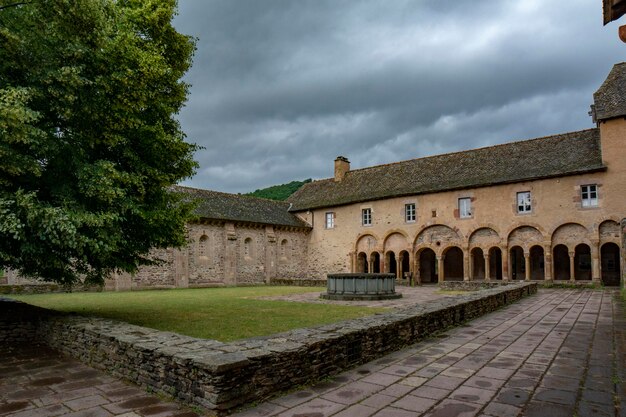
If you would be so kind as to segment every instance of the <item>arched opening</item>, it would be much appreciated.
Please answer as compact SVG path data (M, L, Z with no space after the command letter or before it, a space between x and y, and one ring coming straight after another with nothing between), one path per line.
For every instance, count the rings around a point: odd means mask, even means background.
M614 243L605 243L601 248L601 269L602 283L607 286L620 286L620 250L618 245Z
M252 239L248 237L244 241L244 257L247 261L248 260L252 259Z
M492 247L489 251L490 275L490 279L502 280L502 252L500 248L496 247Z
M401 279L409 279L410 277L410 262L409 253L406 251L401 251L399 255L400 263L401 269L400 267L401 276L398 277Z
M523 250L520 246L516 246L510 249L511 269L511 280L525 280L525 262Z
M371 255L372 268L372 272L375 273L380 273L380 254L377 252L373 252Z
M208 256L209 248L208 249L209 244L209 240L207 234L203 234L200 238L198 242L198 247L197 260L199 265L207 265L209 260Z
M472 259L472 263L471 267L472 275L471 275L473 280L485 280L485 260L482 248L475 248L471 250Z
M591 280L591 251L589 246L585 244L580 244L576 246L575 251L574 263L575 267L575 280Z
M444 281L462 281L464 273L463 264L463 252L459 247L454 246L447 249L445 253L444 264Z
M557 280L570 280L570 266L568 248L564 244L560 244L555 246L553 250L553 257L554 279Z
M385 272L395 274L397 275L397 262L395 254L393 251L390 251L386 253L385 258Z
M280 247L280 256L282 260L286 260L288 251L287 252L288 247L288 243L287 239L283 239L281 242Z
M436 256L435 252L431 249L423 249L419 254L419 269L420 279L421 283L434 283L438 282L438 269Z
M369 268L369 266L367 260L367 256L364 252L360 252L357 256L357 271L355 272L367 273Z
M530 248L530 280L545 280L545 272L544 251L543 247L537 245Z

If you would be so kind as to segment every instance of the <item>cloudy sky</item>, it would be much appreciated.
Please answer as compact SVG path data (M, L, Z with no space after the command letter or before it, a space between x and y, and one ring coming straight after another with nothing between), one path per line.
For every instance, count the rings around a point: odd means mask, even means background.
M333 175L333 159L340 154L350 158L352 168L357 168L593 127L588 112L592 97L614 63L626 60L626 45L618 39L617 28L624 19L602 27L601 0L202 0L179 0L179 15L174 22L179 31L199 38L193 67L186 78L192 85L189 101L179 117L189 140L206 147L195 155L200 164L197 174L183 185L237 193L304 178L326 178Z

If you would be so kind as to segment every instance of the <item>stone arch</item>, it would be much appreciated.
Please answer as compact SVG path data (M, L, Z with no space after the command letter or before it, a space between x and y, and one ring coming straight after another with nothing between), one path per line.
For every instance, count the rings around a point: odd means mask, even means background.
M253 239L250 237L245 237L243 241L243 255L245 260L252 260L254 257L254 250Z
M471 258L470 266L471 270L471 276L470 274L472 280L481 280L485 279L485 261L484 252L481 247L476 246L470 250Z
M437 254L437 252L441 253L443 249L449 246L461 245L463 241L463 236L456 230L445 225L437 224L423 228L418 234L415 240L414 245L415 249L426 247L432 248Z
M490 247L499 245L501 239L498 233L494 228L490 227L480 227L472 232L469 238L468 244L470 248L479 247L485 250Z
M375 251L372 251L370 255L371 272L374 273L380 273L381 271L381 257L379 252Z
M430 248L425 247L416 252L415 256L417 263L418 283L434 283L438 282L438 263L436 254L434 250Z
M601 243L610 242L619 243L621 230L620 224L616 221L612 220L605 220L599 224L598 229L598 235Z
M553 278L555 280L569 280L571 276L570 269L569 251L567 246L563 244L558 244L553 247L553 257L552 255L554 273Z
M397 275L398 269L397 257L396 252L390 250L385 252L384 263L384 268L386 273L392 273Z
M601 260L600 258L601 266L601 275L602 283L607 286L620 286L620 280L621 267L620 262L620 249L618 244L613 242L607 242L602 245L600 250Z
M525 280L526 268L524 254L524 250L522 246L518 244L509 247L510 264L511 276L511 280Z
M280 243L280 259L284 261L288 260L289 250L289 241L286 239L282 239Z
M443 273L444 281L463 281L464 275L464 265L463 250L458 246L450 246L445 248L443 252L444 258L444 269Z
M385 251L393 250L396 254L405 249L409 246L408 236L405 232L393 231L388 234L384 239L383 247Z
M375 235L370 233L366 233L359 236L356 241L355 246L355 252L362 252L369 253L373 251L377 247L379 239Z
M498 246L494 246L488 249L490 270L489 276L491 278L489 279L502 280L502 249Z
M539 245L535 245L530 248L529 254L530 274L530 280L545 280L545 254L543 246Z
M367 273L369 272L369 264L367 256L368 255L364 252L359 252L357 255L357 261L356 272Z
M574 274L575 280L592 280L592 268L591 253L591 249L589 245L584 243L581 243L575 246L574 265Z
M589 244L589 232L587 228L578 223L565 223L556 228L553 232L551 238L553 248L557 245L562 244L566 246L569 251L574 251L576 246L580 243L585 243Z
M197 263L200 265L205 265L209 263L209 249L210 243L208 235L203 233L198 240L197 257Z
M536 230L543 236L549 236L551 233L547 233L546 229L540 225L535 223L529 222L517 222L508 228L508 230L502 236L510 237L512 233L521 228L528 227Z
M507 243L509 248L516 246L521 247L523 251L528 251L530 247L536 244L540 244L544 241L544 237L540 230L533 226L527 225L522 225L514 229L508 234Z

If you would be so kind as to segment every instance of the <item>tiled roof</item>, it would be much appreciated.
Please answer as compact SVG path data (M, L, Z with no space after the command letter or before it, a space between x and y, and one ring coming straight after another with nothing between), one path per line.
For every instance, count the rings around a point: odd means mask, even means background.
M299 227L310 227L289 211L290 203L254 197L193 188L180 186L175 186L172 191L184 193L199 201L195 214L201 218L219 220L248 222L272 225Z
M594 114L595 120L599 121L617 117L622 117L626 116L626 63L620 63L614 65L607 78L598 90L594 94Z
M349 171L341 182L335 182L333 178L316 181L306 184L287 200L293 203L292 211L336 206L379 199L493 185L591 172L605 169L601 155L599 129L591 129L581 131L499 145L455 153L434 156Z

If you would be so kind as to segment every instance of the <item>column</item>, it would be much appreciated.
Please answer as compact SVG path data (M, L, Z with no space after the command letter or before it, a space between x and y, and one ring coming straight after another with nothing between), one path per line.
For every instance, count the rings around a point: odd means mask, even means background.
M409 259L409 286L413 286L414 281L415 277L414 264L414 254L409 249L408 253Z
M470 281L470 269L469 265L470 255L467 250L464 250L463 253L463 280L466 281Z
M372 254L368 257L370 258L365 260L368 262L368 273L372 273L374 272L373 269L374 263L373 256Z
M530 253L528 252L524 252L523 255L524 255L525 267L525 281L529 281L531 277L531 264Z
M443 282L445 278L444 273L444 263L445 255L442 255L437 257L438 267L438 281L439 283Z
M474 255L470 250L469 255L469 270L467 275L469 276L469 280L474 280Z
M575 281L575 252L571 251L568 252L569 257L570 273L570 281Z
M505 281L509 281L509 258L510 254L507 247L503 247L502 249L501 247L502 257L502 280Z
M417 285L421 285L420 265L420 258L419 256L415 256L414 262L414 283L417 283Z
M591 251L592 273L592 281L596 283L600 283L601 279L600 262L600 250L599 241L591 241Z
M488 250L484 255L484 262L485 268L484 266L485 276L485 281L490 281L490 256Z
M403 262L404 256L401 251L398 255L396 273L396 279L398 280L402 280L404 271L403 270Z
M552 258L551 247L551 245L544 246L544 268L545 280L548 281L552 281L553 279L553 269Z

